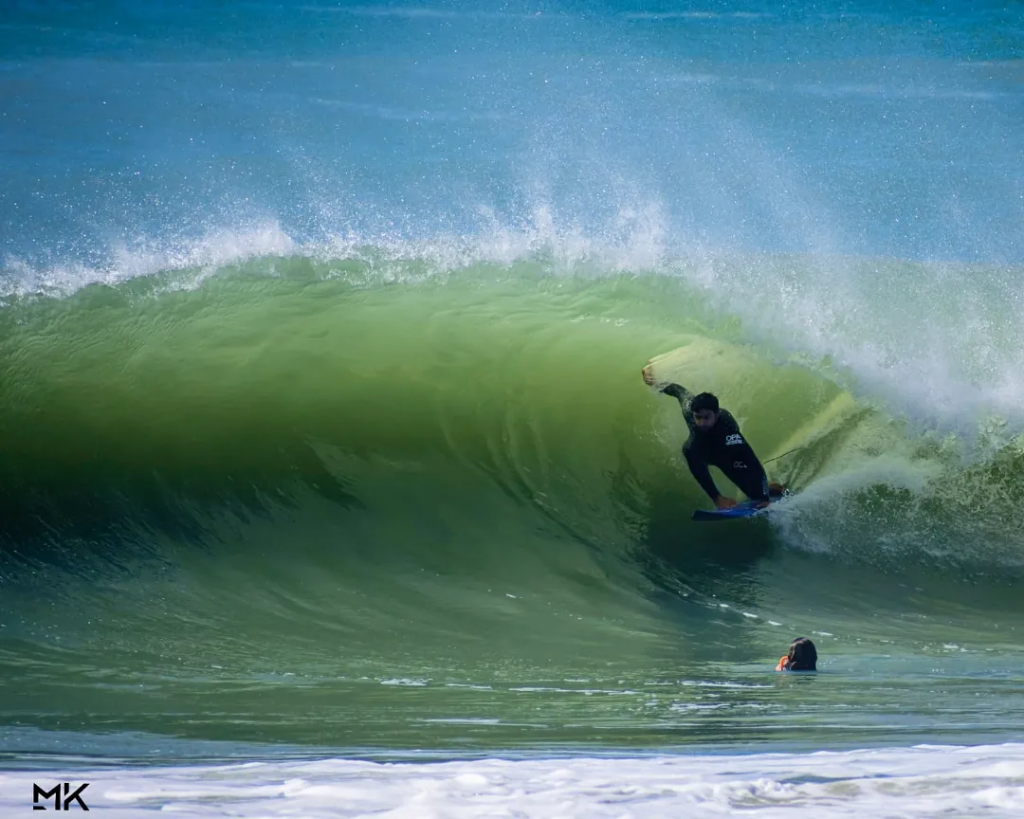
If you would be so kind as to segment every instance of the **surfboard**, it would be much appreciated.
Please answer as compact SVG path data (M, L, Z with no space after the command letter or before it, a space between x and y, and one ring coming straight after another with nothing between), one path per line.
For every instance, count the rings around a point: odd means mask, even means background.
M788 490L783 495L771 498L767 507L758 506L758 502L749 500L739 503L734 507L723 509L714 509L710 510L702 509L695 510L692 514L692 519L696 521L716 521L764 516L770 513L771 507L791 494Z

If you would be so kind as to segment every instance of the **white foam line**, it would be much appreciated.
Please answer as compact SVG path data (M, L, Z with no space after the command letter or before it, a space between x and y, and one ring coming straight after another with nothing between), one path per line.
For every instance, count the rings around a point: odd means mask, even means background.
M333 759L308 762L259 762L233 765L89 770L12 771L0 775L0 815L17 816L31 810L34 782L49 788L56 782L89 783L81 795L96 816L123 818L151 816L156 810L180 817L382 817L412 819L520 816L535 819L676 819L681 816L741 815L750 819L778 819L782 817L881 817L965 819L1019 817L1024 806L1024 744L972 747L925 746L835 753L663 756L644 758L573 758L511 761L499 759L437 763L379 763Z

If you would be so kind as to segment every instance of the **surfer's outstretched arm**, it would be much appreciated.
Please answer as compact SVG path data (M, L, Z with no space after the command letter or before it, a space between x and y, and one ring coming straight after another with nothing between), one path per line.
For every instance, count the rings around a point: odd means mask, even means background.
M688 410L689 405L693 398L693 394L683 386L675 383L670 383L661 388L661 392L674 397Z
M674 383L670 383L661 389L661 392L676 398L679 402L683 417L691 434L695 433L696 429L696 425L691 408L691 402L694 396L691 392L684 387Z
M653 372L646 366L642 371L643 378L646 384L658 388L663 393L676 398L679 402L684 419L691 433L695 432L696 427L690 407L691 402L694 396L691 392L681 385L674 383L669 383L665 385L661 385L656 382Z

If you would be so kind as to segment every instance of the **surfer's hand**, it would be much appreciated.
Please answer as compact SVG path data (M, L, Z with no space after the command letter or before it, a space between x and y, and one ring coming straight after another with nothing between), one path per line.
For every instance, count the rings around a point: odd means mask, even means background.
M729 497L720 495L715 499L715 504L718 509L724 509L736 507L736 501Z

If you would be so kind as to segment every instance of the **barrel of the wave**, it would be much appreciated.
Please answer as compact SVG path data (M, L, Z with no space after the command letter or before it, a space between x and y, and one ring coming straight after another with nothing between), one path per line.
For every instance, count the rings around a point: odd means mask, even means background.
M784 485L768 480L764 467L745 438L731 413L719 406L718 397L709 392L695 394L679 382L701 378L693 364L721 357L727 348L716 345L712 348L705 343L678 348L651 359L642 369L643 380L654 392L677 398L690 435L682 450L693 476L716 505L713 510L699 509L693 511L692 520L703 522L725 521L766 516L793 494ZM709 466L716 466L747 496L747 500L738 502L720 492L710 473ZM713 374L707 380L718 381Z

